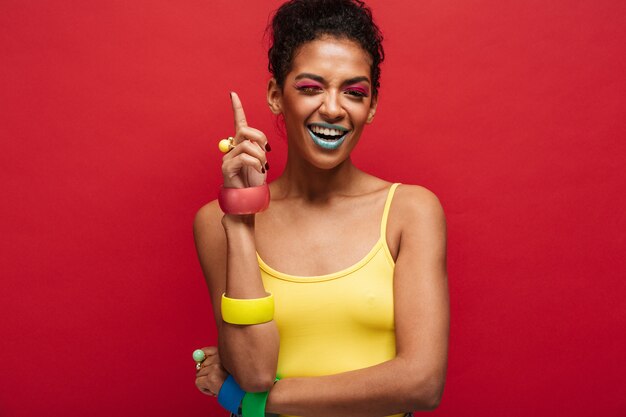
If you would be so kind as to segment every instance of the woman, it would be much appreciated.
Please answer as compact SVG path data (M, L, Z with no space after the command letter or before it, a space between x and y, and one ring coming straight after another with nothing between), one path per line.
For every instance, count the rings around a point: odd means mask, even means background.
M373 121L377 106L382 38L368 8L357 0L292 0L282 5L273 18L269 68L273 76L268 85L267 100L271 111L284 119L288 145L288 158L284 173L270 185L271 202L265 211L244 215L234 214L226 202L225 214L215 200L199 210L193 227L199 257L210 292L218 329L218 347L203 348L207 358L199 364L195 385L206 395L217 395L227 379L248 393L265 392L265 412L297 416L403 416L414 410L433 410L440 402L446 373L449 315L445 253L445 218L436 195L420 186L392 184L357 169L349 158L365 126ZM223 161L224 193L238 193L243 189L261 189L266 176L268 143L266 135L248 125L238 95L231 93L236 132ZM222 318L226 304L252 300L256 307L272 298L274 314L250 324Z

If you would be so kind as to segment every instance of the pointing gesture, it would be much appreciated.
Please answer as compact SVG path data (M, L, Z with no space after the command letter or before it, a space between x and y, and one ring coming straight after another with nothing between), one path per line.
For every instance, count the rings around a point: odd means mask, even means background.
M248 127L247 123L244 110L240 100L236 93L232 92L231 95L231 100L234 118L234 126L236 132L243 128Z
M267 139L263 132L248 126L244 110L241 102L237 94L233 92L231 98L234 119L235 133L233 143L234 147L227 153L223 157L222 171L224 179L224 187L229 188L242 188L259 186L266 182L266 169L269 169L265 152Z

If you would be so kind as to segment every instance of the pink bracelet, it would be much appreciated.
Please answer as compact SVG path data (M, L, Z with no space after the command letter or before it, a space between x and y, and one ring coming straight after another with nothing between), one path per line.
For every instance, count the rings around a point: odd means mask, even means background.
M218 200L220 207L225 214L234 214L238 215L249 214L253 214L265 210L269 206L270 198L269 188L267 184L260 185L262 186L243 188L224 188L223 185L220 189Z

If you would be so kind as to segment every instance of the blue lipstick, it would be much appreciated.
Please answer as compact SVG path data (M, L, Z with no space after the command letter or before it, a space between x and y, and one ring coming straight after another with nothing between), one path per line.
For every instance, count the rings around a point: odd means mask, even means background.
M339 140L326 140L321 138L317 136L309 129L307 129L314 143L322 148L330 150L334 150L341 146L345 139L347 135L345 133Z
M326 123L311 123L307 128L309 134L316 145L324 149L330 150L334 150L340 147L344 141L349 131L350 130L342 126L334 125ZM311 130L311 126L317 126L328 129L332 129L337 130L344 133L336 139L331 139L323 138L317 135Z

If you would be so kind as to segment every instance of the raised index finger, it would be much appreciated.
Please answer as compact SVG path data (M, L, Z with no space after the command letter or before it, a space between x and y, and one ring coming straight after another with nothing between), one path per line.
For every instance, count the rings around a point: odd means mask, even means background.
M237 94L231 91L231 98L234 120L235 130L238 131L242 127L246 127L247 123L244 111L240 100Z

